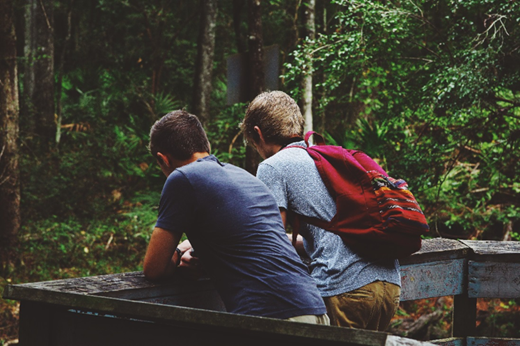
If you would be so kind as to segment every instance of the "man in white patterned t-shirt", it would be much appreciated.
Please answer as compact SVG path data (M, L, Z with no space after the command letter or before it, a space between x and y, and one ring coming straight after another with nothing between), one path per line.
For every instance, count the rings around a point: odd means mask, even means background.
M279 90L260 94L250 103L241 126L247 141L255 147L264 160L259 166L256 176L267 185L275 197L284 223L287 227L288 212L329 221L336 214L336 205L326 188L312 159L305 150L297 147L306 145L303 139L304 120L298 106L291 97ZM332 325L384 331L387 328L399 304L400 290L399 264L397 260L370 260L359 255L345 244L338 235L301 221L296 249L311 257L310 271L326 304L329 317Z

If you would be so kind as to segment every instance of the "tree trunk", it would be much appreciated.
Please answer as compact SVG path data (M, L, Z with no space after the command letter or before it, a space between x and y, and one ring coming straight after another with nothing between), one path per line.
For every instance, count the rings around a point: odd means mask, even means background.
M22 114L29 120L30 132L34 131L40 138L42 144L50 144L55 135L56 129L54 111L54 39L53 0L26 0L26 8L25 53L26 62L25 69L23 95L24 100Z
M313 126L312 103L313 99L312 76L313 73L312 68L312 56L308 50L305 56L306 62L302 84L302 111L305 121L305 132L313 130ZM307 0L304 4L304 10L305 14L304 18L307 37L306 45L311 45L314 43L315 35L315 0Z
M242 33L241 28L241 17L242 9L245 4L244 0L233 0L233 24L235 35L235 39L237 47L238 53L243 53L246 51L245 44L245 39Z
M8 262L10 251L15 243L17 233L20 226L20 192L18 162L18 147L17 142L19 129L18 124L19 117L18 104L17 64L16 43L14 24L13 0L0 0L0 269Z
M65 55L69 43L71 38L72 30L72 20L73 0L70 0L67 18L67 34L64 41L60 56L59 67L57 73L57 81L58 79L56 90L56 112L57 116L56 133L55 141L57 145L60 143L61 137L62 111L61 97L62 91L63 69L64 69Z
M249 26L248 44L249 52L249 67L251 88L249 97L250 101L265 90L265 83L263 51L263 36L262 29L261 6L261 0L249 0L248 18Z
M318 14L317 18L318 26L320 33L326 35L328 34L327 27L328 22L327 15L327 6L323 2L319 2L316 9ZM324 109L321 109L319 116L319 132L324 133L326 128L326 114ZM325 84L326 78L325 73L317 71L314 75L315 78L323 84ZM324 89L322 88L317 91L317 99L323 99L325 96Z
M265 89L264 63L263 58L263 36L262 29L261 6L261 0L249 0L248 5L249 41L248 39L249 55L249 59L248 70L250 74L250 88L249 99L251 100L255 98L258 94L262 93ZM246 148L246 170L255 175L259 161L259 156L255 149L248 145Z
M210 103L212 88L212 77L216 30L216 20L218 8L217 5L217 0L200 0L201 13L200 16L200 24L198 40L198 51L196 63L196 68L194 84L194 92L192 104L192 112L201 118L202 123L207 124L210 118Z

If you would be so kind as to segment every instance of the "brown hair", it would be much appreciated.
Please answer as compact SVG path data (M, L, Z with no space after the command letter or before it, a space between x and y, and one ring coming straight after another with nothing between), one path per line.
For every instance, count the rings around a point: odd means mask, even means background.
M244 120L240 125L247 142L258 142L259 138L258 134L253 130L256 125L261 129L264 139L268 143L283 145L287 144L291 138L298 137L303 137L304 125L305 121L297 104L290 96L281 91L272 91L259 94L248 106Z
M169 113L164 116L153 125L150 132L150 136L149 149L152 155L157 158L157 153L169 154L174 158L178 160L184 160L189 159L195 152L210 152L210 145L205 132L198 118L194 115L182 110L178 110Z

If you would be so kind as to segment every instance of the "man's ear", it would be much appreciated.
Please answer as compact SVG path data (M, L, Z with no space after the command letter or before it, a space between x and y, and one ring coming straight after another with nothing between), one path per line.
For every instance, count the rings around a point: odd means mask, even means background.
M171 166L171 163L168 157L165 155L159 152L157 152L157 159L160 165L163 165L168 168Z
M261 129L257 126L254 126L254 131L258 134L259 138L259 139L261 142L265 142Z

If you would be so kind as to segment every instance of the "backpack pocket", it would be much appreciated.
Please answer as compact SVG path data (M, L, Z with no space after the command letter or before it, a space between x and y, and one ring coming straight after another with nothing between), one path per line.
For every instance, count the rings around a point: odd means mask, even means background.
M429 228L423 213L413 194L409 191L407 183L401 179L398 180L384 175L376 171L368 171L367 174L369 175L376 197L380 214L383 221L383 230L389 232L397 232L416 235L421 234L425 234Z

